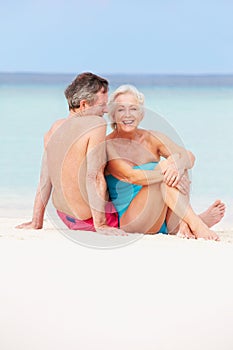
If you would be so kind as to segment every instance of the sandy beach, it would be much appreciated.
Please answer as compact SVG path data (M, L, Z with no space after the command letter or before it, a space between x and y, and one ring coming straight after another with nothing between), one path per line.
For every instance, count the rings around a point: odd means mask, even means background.
M232 23L233 1L125 1L96 0L74 1L24 1L2 1L0 14L1 38L0 87L1 142L0 157L0 350L233 350L233 152L232 141L233 119L233 27ZM44 227L40 230L19 230L14 227L31 220L35 195L39 181L44 149L49 138L44 136L55 122L67 117L73 108L82 119L88 111L100 118L99 108L107 112L102 85L91 82L86 87L80 84L80 95L73 92L67 94L67 86L82 72L91 72L109 80L109 95L122 84L134 85L145 97L145 108L138 108L134 102L124 103L122 113L116 109L123 132L117 136L125 138L124 128L129 131L126 152L114 150L112 159L122 158L132 166L144 164L143 145L148 162L154 163L173 152L173 146L160 132L195 155L195 166L189 170L191 206L198 215L219 199L226 205L226 214L223 220L213 227L221 241L190 240L163 234L149 235L135 234L124 237L102 236L94 232L69 231L60 221L51 203L47 206ZM76 169L85 153L90 160L94 145L103 141L102 126L98 135L94 131L95 120L86 133L84 126L57 131L58 138L51 138L52 151L48 146L48 174L54 186L59 185L59 178L67 184L68 198L65 191L57 200L75 198L72 187ZM95 202L85 184L86 171L93 170L97 163L105 164L99 151L93 163L82 161L82 170L75 180L84 186L82 193L95 208ZM172 174L191 167L191 158L184 157ZM129 133L140 119L140 128L153 131L150 135L143 132L137 134ZM148 213L153 217L153 209L159 209L156 195ZM102 117L108 122L106 133L113 132L107 113ZM212 212L211 223L218 221L221 215ZM174 153L182 158L179 149L175 147ZM155 130L156 148L151 136ZM69 143L65 153L58 151ZM72 163L69 159L69 151L74 155ZM73 180L68 183L69 168ZM48 188L48 182L43 181L42 188ZM85 138L75 137L76 131ZM82 209L77 201L75 208ZM139 144L133 147L134 140Z
M196 350L232 350L233 346L232 328L233 320L233 286L232 277L233 255L233 230L218 231L222 242L181 239L177 237L161 235L139 237L137 241L121 248L104 250L87 248L65 237L47 218L43 229L38 231L28 230L16 230L13 226L25 220L25 217L8 218L0 219L0 279L1 283L0 294L0 325L1 331L0 348L4 350L49 350L53 348L59 350L88 349L134 350L138 349L179 350L187 349ZM87 233L96 240L96 233Z

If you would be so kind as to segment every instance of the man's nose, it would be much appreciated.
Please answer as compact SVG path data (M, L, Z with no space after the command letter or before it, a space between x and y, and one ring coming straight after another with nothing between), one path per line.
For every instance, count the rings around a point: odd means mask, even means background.
M103 113L108 113L108 106L107 105L108 104L104 105L103 111L105 112Z

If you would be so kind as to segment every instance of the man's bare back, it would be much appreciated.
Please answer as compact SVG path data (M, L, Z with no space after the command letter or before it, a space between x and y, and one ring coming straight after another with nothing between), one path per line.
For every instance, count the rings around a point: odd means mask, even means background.
M53 203L58 212L58 215L67 226L72 229L80 229L82 225L82 221L89 220L91 224L86 229L91 225L92 230L100 232L108 235L127 235L122 231L115 228L119 226L117 218L111 218L112 211L105 212L106 200L106 183L104 177L104 168L106 164L105 136L106 134L106 122L102 117L107 111L108 89L108 83L106 79L99 77L92 73L84 73L77 76L64 92L68 103L70 112L68 118L56 121L44 138L45 149L41 171L40 180L34 202L32 221L18 225L17 228L26 228L41 229L43 225L44 212L52 190L53 198ZM76 228L70 227L70 223L67 223L67 215L73 216L71 220L75 222Z
M106 158L105 152L100 152L101 142L104 142L106 129L104 120L96 116L87 116L83 117L75 116L67 119L51 134L45 151L47 159L48 171L53 188L53 203L56 209L64 213L75 217L82 220L92 217L91 210L88 201L88 196L86 187L87 173L87 164L86 159L87 153L90 147L90 143L98 145L96 150L91 152L98 152L98 158L94 157L92 165L93 169L106 163Z

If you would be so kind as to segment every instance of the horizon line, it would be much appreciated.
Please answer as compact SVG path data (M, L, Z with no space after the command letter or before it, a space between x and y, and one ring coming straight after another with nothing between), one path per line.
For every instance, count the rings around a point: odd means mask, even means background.
M233 76L233 72L225 73L173 73L154 73L156 72L148 73L133 73L120 72L116 73L98 73L98 74L114 76L118 75L127 76L138 76L142 75L147 76L145 75L152 76L150 75L159 76L172 76L195 77L193 76L201 77L222 76ZM37 75L35 74L42 75L75 75L80 74L82 73L68 72L48 72L28 71L0 71L0 74L20 74ZM91 72L87 70L85 71L81 71L84 72ZM94 74L97 74L92 72L94 71L90 71Z

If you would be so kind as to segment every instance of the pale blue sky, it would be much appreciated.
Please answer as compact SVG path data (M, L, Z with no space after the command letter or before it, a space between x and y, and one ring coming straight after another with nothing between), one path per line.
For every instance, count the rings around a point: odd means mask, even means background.
M233 0L136 0L132 1L120 0L0 0L0 18L1 48L0 71L7 72L51 72L76 73L88 70L98 73L155 73L164 74L233 73Z

